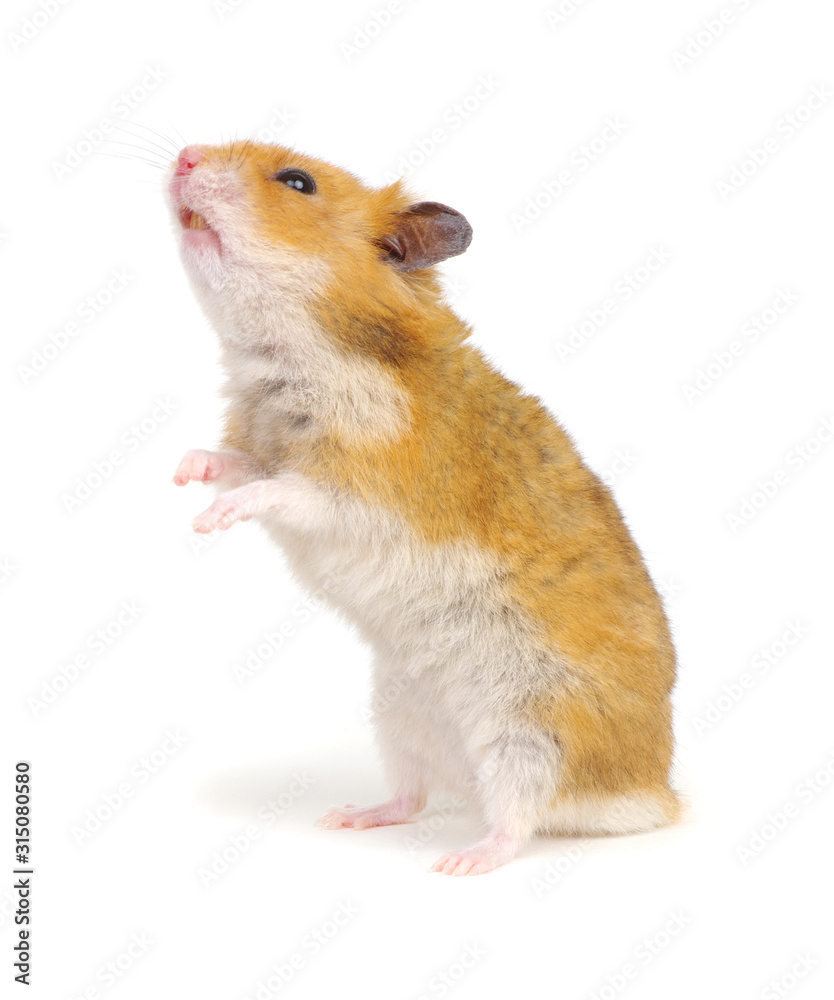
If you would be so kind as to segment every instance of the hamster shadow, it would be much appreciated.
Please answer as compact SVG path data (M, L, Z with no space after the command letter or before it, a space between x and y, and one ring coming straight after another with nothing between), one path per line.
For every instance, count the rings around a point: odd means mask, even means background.
M242 759L233 766L207 773L194 790L195 802L214 815L289 832L310 833L317 818L333 805L341 802L347 779L365 801L384 799L386 790L381 765L368 757L366 741L348 738L314 748L302 758L265 758L255 761ZM388 850L382 842L395 841L398 850L404 841L413 859L428 863L434 854L459 840L461 836L479 836L483 831L477 808L455 793L437 791L431 796L425 809L406 823L362 831L364 841L370 834L372 841L361 845L366 848ZM560 860L603 848L607 844L618 850L639 851L656 839L664 840L669 831L661 830L625 837L539 836L532 838L519 855L519 860L559 864Z
M252 822L270 816L270 824L308 829L318 816L344 796L345 779L349 780L363 798L384 798L386 790L381 766L373 758L369 759L365 742L354 739L314 748L303 757L281 758L270 757L253 761L242 758L233 766L208 772L194 790L194 801L212 814Z

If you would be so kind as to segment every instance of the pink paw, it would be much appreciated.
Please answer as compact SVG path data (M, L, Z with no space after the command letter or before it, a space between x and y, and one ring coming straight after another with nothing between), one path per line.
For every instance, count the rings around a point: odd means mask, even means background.
M443 856L431 866L430 871L437 872L442 874L459 876L483 874L493 870L498 864L490 858L472 850L449 853Z
M226 461L222 455L204 450L189 450L182 459L173 477L173 482L177 485L182 486L192 481L207 483L213 482L222 476L226 468Z
M193 530L198 533L207 534L215 530L226 530L237 522L250 520L258 511L258 507L254 502L248 487L242 487L237 489L227 491L219 495L209 508L195 518L192 523Z
M430 871L437 872L446 875L462 876L484 874L506 863L514 857L519 845L517 841L501 835L492 835L469 849L445 854L432 865Z
M316 825L326 829L332 829L351 828L357 830L400 824L408 821L409 815L403 808L402 804L398 802L389 802L376 807L360 808L350 804L342 808L332 807L326 814L316 821Z

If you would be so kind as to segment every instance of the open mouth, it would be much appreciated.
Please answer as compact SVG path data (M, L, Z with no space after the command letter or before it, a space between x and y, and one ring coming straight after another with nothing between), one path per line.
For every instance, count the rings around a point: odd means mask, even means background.
M184 229L195 230L204 230L212 228L207 223L204 217L184 205L180 209L180 217L181 223Z

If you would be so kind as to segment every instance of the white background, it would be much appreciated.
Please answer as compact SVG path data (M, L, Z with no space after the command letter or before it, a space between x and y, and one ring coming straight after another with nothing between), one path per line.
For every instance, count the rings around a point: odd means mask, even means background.
M600 998L830 996L834 978L830 948L831 721L832 252L834 81L826 0L537 3L374 3L166 2L43 1L4 7L2 264L6 278L4 356L0 379L4 435L2 566L4 760L0 965L4 994L25 989L13 982L12 762L31 759L34 792L33 997L58 998L440 997ZM200 142L264 136L336 162L375 184L404 169L417 196L449 203L469 217L476 235L468 253L444 266L453 302L490 358L557 413L592 466L607 476L668 603L680 656L676 783L692 803L681 825L659 833L618 839L538 841L502 871L459 880L426 873L434 858L479 836L478 817L461 807L412 826L356 833L318 831L312 821L331 804L377 802L386 794L366 720L369 654L340 622L307 606L266 535L250 523L196 550L188 524L212 496L201 486L178 490L169 480L183 451L217 444L221 411L215 343L182 274L162 194L162 170L140 160L179 138ZM245 682L234 676L266 634L284 628L286 638ZM615 119L622 133L590 162L580 150ZM560 195L544 188L566 168L573 180ZM287 807L269 823L258 812L270 799ZM229 870L208 882L204 873L226 853ZM653 272L637 270L654 251L669 259ZM121 463L98 481L95 473L115 450ZM80 479L97 487L67 510ZM519 215L539 197L538 218L518 226ZM779 315L764 312L780 294L792 303ZM622 290L630 276L647 278L628 299ZM754 341L746 324L758 316L766 331ZM108 644L96 651L95 631L109 628Z

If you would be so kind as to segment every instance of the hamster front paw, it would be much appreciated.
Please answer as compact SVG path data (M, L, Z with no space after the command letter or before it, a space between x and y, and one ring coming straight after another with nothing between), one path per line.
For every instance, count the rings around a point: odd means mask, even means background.
M215 530L226 530L238 521L247 521L254 517L278 506L280 488L277 484L264 481L259 481L221 493L205 511L194 519L192 525L194 532L208 534Z
M229 458L228 454L197 449L188 451L182 459L173 477L173 482L177 485L182 486L192 481L207 483L215 482L228 470Z

